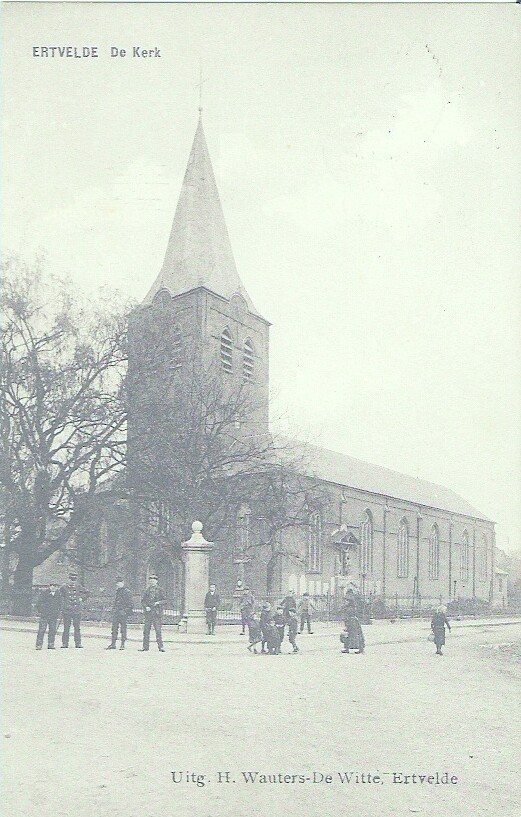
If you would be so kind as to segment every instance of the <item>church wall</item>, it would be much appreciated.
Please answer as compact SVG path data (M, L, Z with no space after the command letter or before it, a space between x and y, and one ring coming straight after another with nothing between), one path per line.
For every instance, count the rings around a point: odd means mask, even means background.
M297 566L286 560L284 565L283 586L293 586L299 592L325 592L328 585L332 593L344 580L339 574L340 560L332 539L334 532L342 526L360 541L360 524L367 510L371 515L373 526L373 552L372 569L362 579L358 551L350 552L351 575L367 593L384 594L390 599L396 595L411 598L416 592L416 573L421 598L448 601L454 594L454 581L456 581L456 596L462 598L477 598L488 602L490 589L493 552L493 524L432 509L350 488L328 485L329 503L323 514L322 556L320 573L308 573L305 568L307 541L306 530L294 531L292 541L302 554L302 564ZM398 577L398 537L401 520L407 521L408 531L409 554L407 577ZM429 574L430 533L435 524L438 530L439 566L437 578ZM467 579L461 580L461 547L464 531L469 533L469 571ZM487 538L487 568L485 577L480 578L479 545L484 534ZM419 572L417 567L418 545L418 513L422 514L419 520ZM474 539L477 544L474 556Z

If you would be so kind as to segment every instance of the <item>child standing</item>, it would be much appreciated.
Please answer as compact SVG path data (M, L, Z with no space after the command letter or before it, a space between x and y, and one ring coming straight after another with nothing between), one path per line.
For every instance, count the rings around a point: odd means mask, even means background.
M296 639L298 631L298 618L296 610L290 610L288 613L288 637L291 644L293 648L293 653L299 652L299 649L296 643Z
M261 643L262 638L261 629L258 616L256 613L252 613L248 621L249 641L248 650L256 654L258 653L257 648L257 644Z
M276 654L280 654L281 650L281 646L283 642L286 619L284 612L284 608L281 606L277 606L277 611L274 617L274 625L275 625L278 637L278 644Z
M264 602L262 606L260 617L260 625L262 637L261 650L262 654L267 652L267 629L268 625L272 622L272 617L271 606L268 602Z

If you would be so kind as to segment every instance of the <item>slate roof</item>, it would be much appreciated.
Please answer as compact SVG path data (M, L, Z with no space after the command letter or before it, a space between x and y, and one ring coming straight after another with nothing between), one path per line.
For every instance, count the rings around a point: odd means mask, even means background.
M423 506L437 509L486 521L492 521L449 488L442 486L357 459L351 456L316 446L300 443L295 440L287 440L290 446L300 447L309 473L317 478L346 487L350 487Z
M159 290L165 288L173 297L201 286L229 300L237 292L245 299L250 313L259 315L239 277L236 266L203 129L202 121L200 116L197 127L161 270L144 300L145 305L149 304Z

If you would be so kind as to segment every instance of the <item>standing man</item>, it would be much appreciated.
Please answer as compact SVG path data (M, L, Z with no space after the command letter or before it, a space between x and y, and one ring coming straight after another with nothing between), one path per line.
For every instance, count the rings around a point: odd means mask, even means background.
M311 621L312 613L316 610L308 592L304 592L300 605L300 633L304 632L304 624L307 623L307 630L309 634L312 634L311 625Z
M155 575L150 575L148 586L143 595L142 600L144 615L143 645L140 651L148 651L149 647L151 627L154 627L158 648L160 652L165 652L162 637L161 626L162 628L162 612L166 599L164 592L158 586L158 577Z
M132 615L133 609L132 597L129 590L125 586L124 580L121 576L116 579L116 592L113 606L112 619L112 623L111 644L105 649L116 649L116 645L119 628L121 628L121 639L120 650L125 649L125 642L127 638L127 618Z
M69 637L71 622L73 625L75 648L82 648L80 627L82 607L82 602L91 594L84 587L78 584L77 579L77 573L71 572L69 575L69 580L67 584L63 585L60 591L62 598L63 621L62 648L68 648L69 642Z
M206 615L207 630L207 634L211 635L215 635L215 627L217 619L217 612L220 605L220 598L216 591L216 584L210 584L208 592L206 594L204 603Z
M248 586L245 586L240 609L241 611L241 618L242 630L241 635L245 635L245 630L249 619L255 608L255 599L253 594Z
M36 649L41 651L43 644L45 633L48 627L48 649L55 649L55 639L58 621L62 608L62 597L58 590L58 586L56 582L51 582L48 589L42 592L38 600L37 609L40 617L36 643Z

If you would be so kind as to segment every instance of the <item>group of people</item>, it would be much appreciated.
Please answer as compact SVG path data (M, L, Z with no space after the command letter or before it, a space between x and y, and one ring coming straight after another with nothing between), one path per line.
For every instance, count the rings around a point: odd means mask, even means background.
M51 582L48 589L41 592L37 605L37 611L39 615L39 623L36 642L36 650L42 650L46 631L48 635L48 649L55 649L56 634L60 618L63 618L63 627L61 649L68 649L71 623L73 627L75 648L82 648L81 637L81 620L83 603L91 593L79 583L77 573L71 572L67 583L60 587L56 582ZM143 641L141 651L149 651L151 630L154 629L158 648L161 653L165 651L162 636L162 614L166 598L164 592L158 587L158 576L149 575L148 585L141 599L144 616ZM116 649L118 637L120 635L120 649L124 650L127 637L127 620L134 613L132 596L122 577L117 577L115 594L112 611L111 641L106 650Z
M258 608L253 592L246 586L240 590L241 636L248 630L249 639L248 650L255 653L281 654L286 632L293 653L298 653L297 635L307 630L312 635L312 618L315 608L308 593L304 593L298 606L294 593L289 592L276 608L266 601ZM67 583L61 587L53 581L40 595L37 606L39 622L35 648L41 651L46 631L48 635L48 649L55 649L55 641L59 620L63 618L62 649L68 648L72 625L75 648L81 648L81 616L83 603L90 594L88 590L79 583L77 573L71 572ZM151 630L154 629L158 651L165 652L162 634L162 612L167 600L156 575L149 575L147 587L141 599L144 618L142 652L149 651ZM106 650L117 649L117 640L120 635L120 649L124 650L127 637L127 621L134 611L132 596L122 577L118 577L112 611L111 641ZM344 609L344 629L340 636L343 654L352 650L359 654L365 651L365 641L355 598L349 598ZM221 600L215 584L211 583L204 599L207 630L208 635L214 635ZM446 608L439 606L431 619L432 638L436 647L436 654L442 655L446 627L450 632L450 624L446 616Z
M89 592L77 582L78 577L76 573L70 573L68 583L61 587L55 582L51 582L48 589L42 592L38 600L37 609L39 616L39 624L36 642L36 650L42 650L45 633L48 632L48 649L55 649L55 641L57 629L60 618L63 618L63 627L61 648L67 649L69 645L71 623L73 628L75 648L82 648L80 627L82 606L83 601L89 596Z

